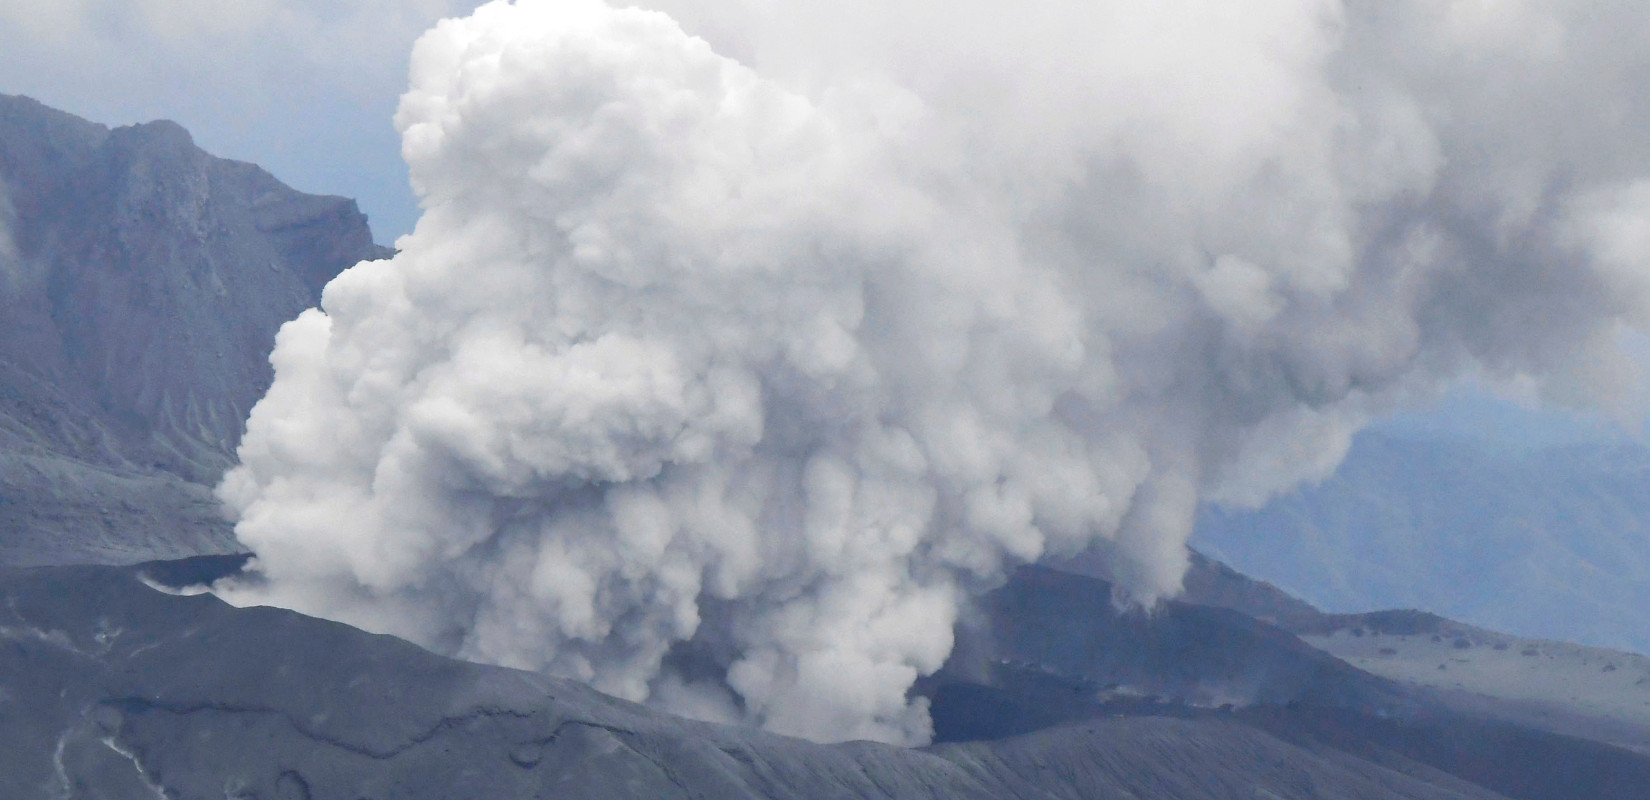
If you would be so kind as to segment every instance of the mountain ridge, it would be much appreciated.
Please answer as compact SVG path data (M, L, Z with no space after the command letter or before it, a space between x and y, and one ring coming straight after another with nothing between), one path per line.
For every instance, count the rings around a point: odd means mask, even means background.
M0 314L8 323L0 329L0 531L0 564L123 563L236 549L209 488L231 463L248 412L272 379L267 356L279 325L318 303L321 289L335 274L360 260L385 257L390 251L374 244L366 220L351 199L297 193L255 165L217 158L199 149L181 125L159 121L111 129L19 96L0 95Z

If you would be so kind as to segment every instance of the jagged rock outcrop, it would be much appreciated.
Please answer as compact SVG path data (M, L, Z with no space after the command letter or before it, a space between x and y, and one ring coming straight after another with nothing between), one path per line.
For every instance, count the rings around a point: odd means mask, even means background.
M356 261L384 257L353 200L297 193L255 165L216 158L197 148L183 127L164 121L113 129L44 106L28 98L0 95L0 347L0 563L122 562L227 549L233 543L208 488L231 462L245 418L272 378L267 359L278 326L317 302L324 283Z

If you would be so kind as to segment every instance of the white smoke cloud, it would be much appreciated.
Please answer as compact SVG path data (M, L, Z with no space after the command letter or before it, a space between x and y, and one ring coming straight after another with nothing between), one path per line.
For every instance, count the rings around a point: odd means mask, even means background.
M278 604L397 634L464 657L575 676L624 697L820 739L925 740L929 721L906 690L946 659L960 602L1012 564L1101 543L1126 591L1146 602L1177 591L1199 499L1254 502L1332 469L1367 416L1468 371L1623 402L1614 336L1645 319L1650 120L1634 77L1646 21L1557 2L1040 2L1023 9L976 3L664 4L703 39L660 11L610 8L593 0L521 0L441 23L418 42L397 122L425 214L394 260L358 264L327 287L322 304L282 329L273 357L277 380L250 418L240 461L220 489L264 579L220 588L233 601Z

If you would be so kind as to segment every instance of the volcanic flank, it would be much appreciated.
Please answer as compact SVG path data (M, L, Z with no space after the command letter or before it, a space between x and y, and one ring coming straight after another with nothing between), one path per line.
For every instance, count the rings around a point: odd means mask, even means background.
M318 300L321 287L347 265L382 256L353 200L296 193L255 165L216 158L198 149L181 126L164 121L111 129L21 97L0 95L0 532L0 565L121 563L239 549L210 490L233 460L246 415L273 378L266 357L279 326Z

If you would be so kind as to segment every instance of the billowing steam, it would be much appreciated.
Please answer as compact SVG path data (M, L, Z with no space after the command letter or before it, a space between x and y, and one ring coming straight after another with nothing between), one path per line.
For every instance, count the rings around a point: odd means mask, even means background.
M1332 469L1363 419L1465 373L1538 381L1560 399L1618 403L1632 384L1614 341L1650 307L1650 125L1641 56L1650 18L1629 5L1469 0L960 2L703 3L671 9L708 42L659 11L615 10L592 0L522 0L442 23L419 42L397 121L425 214L394 260L358 264L327 287L322 305L283 328L273 358L278 378L251 416L237 467L220 488L266 581L223 588L237 602L273 603L404 636L458 656L580 677L603 690L698 716L740 718L809 738L923 741L929 721L906 689L945 660L960 602L1012 564L1101 544L1126 590L1144 601L1177 591L1193 510L1201 498L1250 503Z

